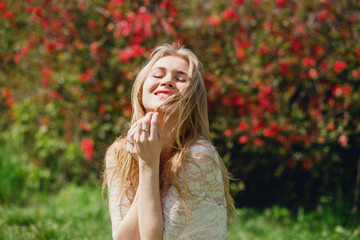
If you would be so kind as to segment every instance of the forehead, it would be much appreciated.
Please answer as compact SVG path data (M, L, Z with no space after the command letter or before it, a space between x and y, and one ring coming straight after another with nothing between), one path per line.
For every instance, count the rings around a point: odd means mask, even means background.
M186 72L188 72L189 66L189 64L183 59L179 57L175 56L166 56L161 58L157 61L156 61L152 69L159 68L164 68L170 70L180 70Z

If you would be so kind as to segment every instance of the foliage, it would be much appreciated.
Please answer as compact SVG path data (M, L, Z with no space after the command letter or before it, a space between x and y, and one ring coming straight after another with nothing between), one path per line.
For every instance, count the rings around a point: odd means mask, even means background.
M360 141L359 106L360 53L359 36L359 1L306 0L302 1L281 0L271 1L250 0L214 1L192 1L186 4L177 0L147 1L101 0L55 1L50 0L42 1L35 0L19 1L1 0L0 5L0 103L0 120L1 138L6 139L34 165L49 172L48 179L40 184L44 188L56 188L69 180L81 181L100 178L102 158L108 145L126 130L131 112L129 96L133 80L141 64L154 46L167 42L180 42L193 50L204 64L203 75L208 91L211 128L216 145L237 181L232 182L232 190L238 204L259 206L276 203L293 207L306 203L316 205L337 200L352 201Z
M29 163L24 159L23 154L19 154L15 155L12 148L7 146L3 146L6 144L0 144L0 189L0 205L5 204L17 204L21 205L26 204L29 197L35 191L39 191L41 188L40 183L44 180L48 178L48 171L45 169L41 169L33 163Z

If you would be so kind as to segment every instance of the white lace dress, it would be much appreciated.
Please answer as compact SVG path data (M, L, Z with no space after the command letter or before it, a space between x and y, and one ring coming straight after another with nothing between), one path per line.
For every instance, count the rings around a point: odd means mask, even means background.
M210 144L204 145L197 144L190 147L189 151L193 157L187 159L184 174L189 192L187 205L188 209L188 215L186 215L186 211L182 200L178 192L175 187L171 187L162 203L162 207L164 222L163 240L190 239L203 240L216 239L226 239L227 219L226 204L222 176L221 170L218 166L220 160L217 156L216 151ZM120 184L115 174L113 181L109 189L109 209L112 222L113 237L115 230L118 226L130 207L130 202L124 195L118 196ZM106 166L112 166L115 164L115 155L108 152L106 160ZM177 180L182 192L183 190L183 177L179 176Z

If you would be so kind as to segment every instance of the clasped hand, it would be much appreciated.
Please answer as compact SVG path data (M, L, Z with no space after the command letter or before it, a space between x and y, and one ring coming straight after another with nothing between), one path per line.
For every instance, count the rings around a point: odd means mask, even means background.
M161 138L160 131L158 125L158 117L159 113L155 112L148 112L145 116L133 124L128 132L127 137L127 150L140 164L144 164L149 165L159 164L161 151Z

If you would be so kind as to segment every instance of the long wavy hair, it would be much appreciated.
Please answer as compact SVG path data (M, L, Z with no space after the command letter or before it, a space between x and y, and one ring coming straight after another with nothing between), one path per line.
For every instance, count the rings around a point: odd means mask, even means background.
M206 140L204 142L212 143L209 130L206 89L201 75L199 69L200 63L195 55L189 50L181 46L165 44L154 49L149 58L137 76L133 86L131 99L133 110L131 122L131 126L137 121L146 115L146 111L142 102L142 95L144 82L156 62L163 57L168 56L175 56L185 60L189 64L188 79L189 83L181 93L173 95L164 101L155 111L160 111L164 112L164 120L165 124L170 119L177 124L171 124L170 132L175 143L173 147L172 156L169 160L160 162L160 190L162 200L166 195L167 191L170 186L174 186L178 191L181 197L186 210L187 208L187 186L185 181L184 183L185 195L180 189L179 183L175 180L179 174L184 173L184 162L186 158L188 148L193 144L199 140ZM137 161L126 150L126 136L121 136L108 148L115 152L116 165L107 167L104 172L103 190L108 182L111 184L116 171L120 177L120 186L119 196L124 190L131 203L138 187L139 170ZM235 209L233 200L229 193L229 178L227 170L223 162L220 160L220 168L222 173L228 216L235 214ZM216 153L221 160L220 156Z

